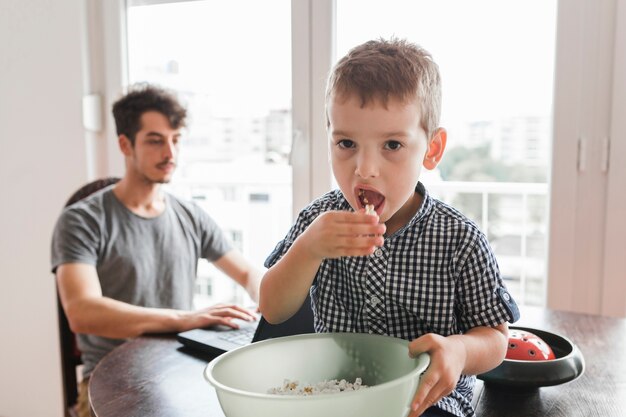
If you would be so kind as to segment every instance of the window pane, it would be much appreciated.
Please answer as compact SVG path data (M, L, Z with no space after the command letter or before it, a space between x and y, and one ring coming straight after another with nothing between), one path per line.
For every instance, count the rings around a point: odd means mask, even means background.
M443 103L441 125L448 130L448 145L442 162L436 171L423 171L422 180L432 194L455 206L475 221L487 235L493 245L503 275L519 303L545 304L548 177L550 162L552 100L556 23L556 0L389 0L384 3L376 0L337 0L337 56L343 56L350 48L370 39L393 37L406 38L426 48L440 67L443 84Z
M292 221L292 175L288 160L291 143L291 48L290 0L260 2L253 0L179 2L141 6L130 6L128 10L128 43L129 79L131 83L146 81L176 90L190 111L189 125L182 143L178 169L168 189L181 197L194 200L208 212L228 234L234 244L255 264L261 265L276 243L284 236ZM199 305L220 301L249 302L246 294L208 262L200 261L196 300ZM271 15L271 24L259 17Z

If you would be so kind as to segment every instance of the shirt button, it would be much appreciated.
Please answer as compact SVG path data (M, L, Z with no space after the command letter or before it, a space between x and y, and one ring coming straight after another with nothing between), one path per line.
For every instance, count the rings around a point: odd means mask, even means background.
M372 306L376 306L380 301L380 299L375 296L370 298L370 303Z
M504 300L509 301L511 297L510 296L509 294L505 292L504 294L503 292L503 296Z
M379 258L383 256L383 251L379 248L377 249L376 249L374 253L376 257L380 257Z
M372 330L368 330L369 335L370 334L373 334L373 331Z

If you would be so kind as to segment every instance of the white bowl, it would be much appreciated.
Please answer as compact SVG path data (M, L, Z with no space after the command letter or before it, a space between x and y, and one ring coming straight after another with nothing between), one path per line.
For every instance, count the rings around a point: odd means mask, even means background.
M355 333L319 333L282 337L254 343L223 354L208 364L204 373L206 380L215 387L220 404L226 417L344 417L348 416L369 417L403 417L408 415L411 401L416 391L420 377L429 364L429 356L425 353L411 359L408 354L408 341L392 337ZM368 388L354 391L306 396L267 394L269 389L282 386L286 379L312 384L333 379L353 381L359 377Z

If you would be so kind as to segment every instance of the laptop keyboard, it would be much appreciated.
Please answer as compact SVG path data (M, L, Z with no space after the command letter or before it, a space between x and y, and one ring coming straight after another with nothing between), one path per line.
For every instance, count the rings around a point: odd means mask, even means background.
M219 334L219 338L233 343L243 345L251 342L254 336L256 328L252 327L247 327L234 330L222 332Z

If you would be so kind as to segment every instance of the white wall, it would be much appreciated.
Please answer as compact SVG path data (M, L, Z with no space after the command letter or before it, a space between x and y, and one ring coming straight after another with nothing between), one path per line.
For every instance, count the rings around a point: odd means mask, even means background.
M84 136L81 119L82 78L81 71L81 30L82 0L55 1L51 0L0 0L0 188L2 201L0 206L0 328L2 335L0 346L0 417L59 417L63 415L54 281L49 269L49 251L51 230L68 194L87 179Z

